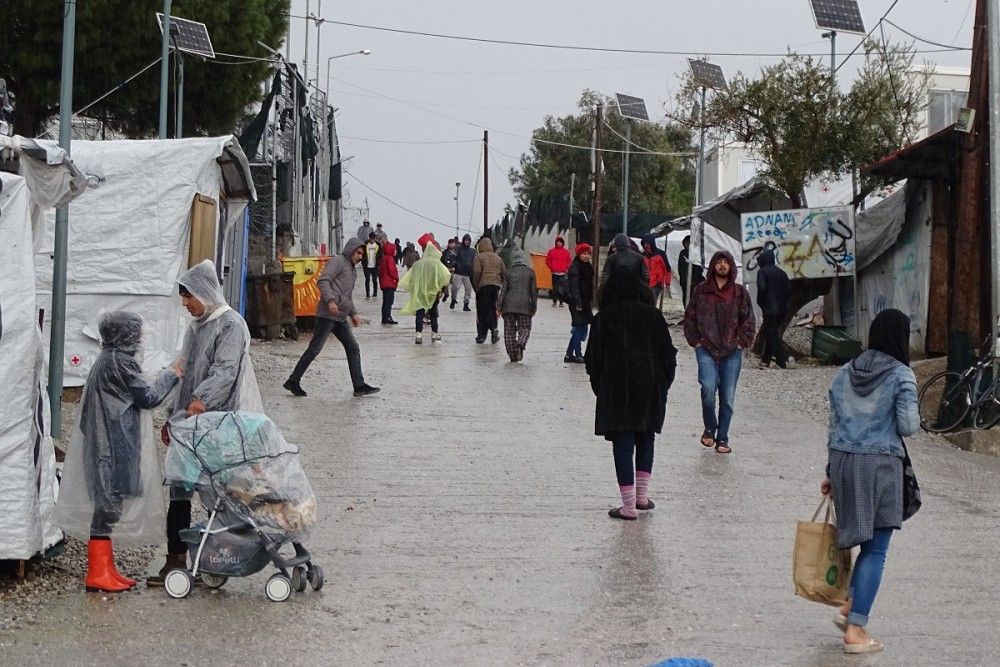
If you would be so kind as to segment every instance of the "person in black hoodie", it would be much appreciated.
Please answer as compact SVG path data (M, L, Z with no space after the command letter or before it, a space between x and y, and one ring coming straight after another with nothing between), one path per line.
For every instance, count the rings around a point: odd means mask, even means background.
M614 237L609 247L609 254L602 271L602 283L606 280L613 268L620 267L640 277L644 284L649 285L649 271L644 259L637 246L624 233L620 233Z
M468 234L463 236L461 244L455 250L457 258L454 274L455 280L453 281L450 308L454 309L457 303L458 295L458 289L461 285L464 290L464 302L463 311L471 311L469 304L474 290L471 279L473 270L473 263L477 252L472 246L472 236Z
M592 262L592 247L586 243L579 243L575 249L575 257L570 266L567 276L567 294L571 317L571 338L564 359L564 363L584 363L582 344L587 338L588 329L593 320L594 276L595 272Z
M760 367L765 368L769 367L772 356L781 369L786 369L786 356L782 348L780 333L781 323L786 316L790 292L790 280L784 271L776 266L774 249L767 248L758 256L759 269L757 275L757 304L762 309L763 320L761 330L763 345Z
M636 510L651 510L655 504L647 497L651 475L655 434L661 431L665 417L667 395L674 378L676 366L676 353L664 317L653 304L653 297L647 283L642 281L627 266L618 266L611 269L601 290L599 311L594 321L585 357L586 368L596 400L595 433L612 442L616 472L623 505L608 511L613 519L636 520Z

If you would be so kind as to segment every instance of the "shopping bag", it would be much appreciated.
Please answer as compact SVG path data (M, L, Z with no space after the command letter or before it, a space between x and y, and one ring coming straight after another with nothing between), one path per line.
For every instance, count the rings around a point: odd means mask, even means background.
M851 574L851 549L842 550L837 547L837 527L831 520L833 505L830 497L824 497L811 520L797 522L793 556L793 579L796 595L809 600L833 606L839 606L846 602ZM826 511L824 520L818 523L817 519L825 507Z

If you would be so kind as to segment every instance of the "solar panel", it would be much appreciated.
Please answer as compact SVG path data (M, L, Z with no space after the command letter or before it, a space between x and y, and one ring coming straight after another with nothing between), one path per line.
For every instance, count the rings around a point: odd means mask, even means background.
M817 28L849 33L866 34L865 28L857 0L809 0L812 10Z
M694 79L702 87L718 90L724 90L726 87L726 82L721 67L717 65L704 60L699 60L689 59L689 64L691 68Z
M171 44L181 51L198 55L207 58L215 58L215 52L208 33L207 26L203 23L171 16L170 20L172 33ZM162 35L163 27L163 15L157 11L157 19ZM178 26L175 33L173 26Z
M616 93L616 95L619 111L622 117L645 121L649 121L649 119L645 103L642 98Z

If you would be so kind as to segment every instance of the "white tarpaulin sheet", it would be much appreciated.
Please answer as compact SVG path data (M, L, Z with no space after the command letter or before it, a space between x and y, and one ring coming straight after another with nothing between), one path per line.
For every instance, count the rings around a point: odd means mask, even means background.
M202 194L220 204L225 185L219 159L228 151L243 155L233 136L160 141L77 141L72 146L73 161L90 179L91 189L70 207L66 336L64 364L66 386L81 386L100 349L96 325L104 311L131 309L143 316L146 322L144 366L149 370L166 367L179 351L184 331L190 322L177 296L176 280L187 267L190 238L190 214L195 195ZM51 300L52 259L54 216L49 213L41 238L36 238L36 286L39 304L48 311ZM227 223L239 216L245 202L230 198Z
M0 441L0 559L27 559L61 539L61 533L50 522L55 500L55 459L52 441L48 433L48 399L45 392L44 347L36 319L37 311L33 287L34 261L29 193L25 178L0 171L0 267L0 355Z

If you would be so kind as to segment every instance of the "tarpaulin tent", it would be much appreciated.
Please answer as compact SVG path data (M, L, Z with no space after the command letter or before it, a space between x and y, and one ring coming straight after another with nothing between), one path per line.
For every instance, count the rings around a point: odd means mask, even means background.
M63 536L51 520L56 498L55 454L49 430L49 422L44 341L37 322L38 310L35 295L35 256L33 244L33 221L40 222L42 209L65 203L84 192L87 180L73 165L62 150L56 147L42 148L32 140L19 137L0 137L0 156L8 166L16 165L23 176L0 172L0 281L0 406L0 528L0 559L25 560L57 543Z
M255 195L247 159L234 136L174 140L74 141L73 160L91 181L88 193L71 207L70 217L64 370L66 386L81 386L100 349L97 324L103 312L125 308L141 315L146 323L144 367L150 369L166 367L178 353L185 328L191 323L178 298L176 280L190 265L204 259L214 259L228 285L231 266L235 280L241 275L242 257L226 257L224 250L228 230L243 217L244 207ZM51 215L36 240L35 273L39 307L47 311L51 298L53 223Z

